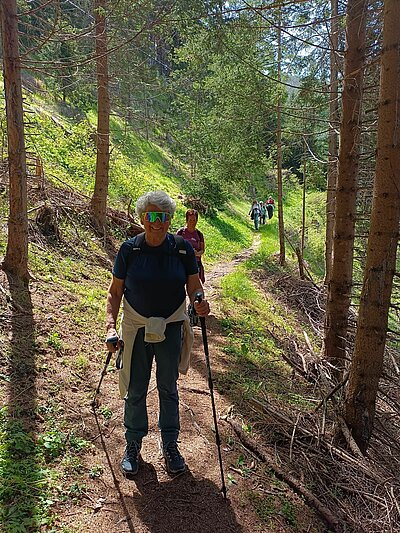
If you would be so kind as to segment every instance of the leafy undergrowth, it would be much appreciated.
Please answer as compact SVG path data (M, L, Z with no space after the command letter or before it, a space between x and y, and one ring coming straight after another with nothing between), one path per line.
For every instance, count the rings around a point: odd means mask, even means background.
M274 225L270 224L260 230L262 241L258 252L222 280L221 303L222 326L225 337L223 360L219 361L216 377L218 388L231 403L234 419L241 421L241 431L252 439L254 447L269 452L269 465L279 465L312 491L326 511L326 516L338 523L331 528L336 531L388 531L399 526L400 517L395 508L399 461L392 456L398 452L398 424L388 422L388 416L399 421L398 394L393 388L397 373L396 366L388 356L378 404L379 418L367 459L354 458L345 445L342 449L335 439L338 407L342 396L342 386L332 393L334 387L329 366L319 355L321 348L325 298L323 285L319 288L308 281L299 281L294 260L283 269L278 264L278 257L271 248ZM278 516L284 516L286 524L298 531L305 531L307 526L301 522L298 506L273 486L266 487L261 480L260 485L248 493L247 500L270 532L275 530ZM265 481L265 473L251 472L254 456L247 453L234 471L243 476L254 476ZM385 489L380 480L384 477L391 480L391 489ZM379 497L372 502L372 494ZM391 509L385 517L385 510Z

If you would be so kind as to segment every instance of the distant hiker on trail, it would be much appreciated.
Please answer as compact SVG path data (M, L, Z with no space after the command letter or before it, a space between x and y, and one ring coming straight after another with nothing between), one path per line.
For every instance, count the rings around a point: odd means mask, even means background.
M204 294L193 249L187 241L168 232L176 207L175 203L164 191L153 191L145 194L137 200L136 211L144 227L144 232L124 242L119 249L113 269L113 277L108 291L106 309L107 339L117 335L118 343L107 343L107 349L111 352L118 350L117 364L120 369L119 382L121 397L125 400L124 419L126 447L121 466L124 475L128 477L137 473L143 437L148 434L148 419L146 401L153 360L155 358L157 368L156 376L159 399L159 412L158 425L161 432L162 450L168 473L173 474L185 471L185 461L178 449L177 443L180 428L177 380L180 372L185 374L189 366L189 356L193 341L193 334L186 311L186 299L185 288L192 304L197 293ZM193 304L199 316L209 315L209 303L204 299ZM123 307L119 337L115 329L121 302Z
M260 208L258 203L257 200L253 200L252 205L250 209L249 214L251 218L254 222L255 229L258 230L259 228L259 224Z
M266 207L261 200L259 204L260 208L260 222L261 224L265 224L266 214Z
M273 197L270 195L267 200L266 203L267 210L268 214L268 218L271 219L273 215L275 206L275 203Z
M201 258L204 253L205 249L205 243L203 234L200 230L196 229L196 227L198 220L198 211L194 209L189 209L186 213L186 226L185 226L177 230L177 235L180 235L191 244L194 249L199 271L199 277L202 283L206 282L205 281L204 268L202 263Z

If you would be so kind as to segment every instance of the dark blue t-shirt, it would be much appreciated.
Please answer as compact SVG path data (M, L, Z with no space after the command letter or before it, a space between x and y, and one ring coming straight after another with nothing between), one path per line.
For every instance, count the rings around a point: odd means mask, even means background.
M113 270L113 274L116 278L123 279L125 284L124 295L131 306L140 314L146 317L168 317L180 306L185 299L185 287L188 275L197 274L198 268L193 248L187 241L183 241L186 253L179 253L177 249L173 234L167 234L166 238L160 246L154 247L148 246L144 239L140 251L131 251L136 246L135 237L124 242L121 246L116 258Z

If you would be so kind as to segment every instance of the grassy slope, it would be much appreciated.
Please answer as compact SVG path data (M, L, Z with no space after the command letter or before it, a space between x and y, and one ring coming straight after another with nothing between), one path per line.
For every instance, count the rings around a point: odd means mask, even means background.
M34 325L27 328L18 322L18 316L12 324L12 311L3 298L10 322L2 323L1 342L6 348L2 362L1 380L15 389L19 401L9 406L4 386L2 396L0 446L0 499L2 503L0 518L7 532L39 530L40 524L52 523L54 519L53 504L83 496L86 472L82 472L81 457L92 445L80 435L78 423L72 421L63 408L62 396L65 389L83 388L88 399L93 392L89 384L96 382L104 358L103 345L104 301L108 282L110 260L101 241L91 230L84 215L76 214L60 218L61 243L55 243L33 231L29 252L30 268L34 278L31 284ZM262 244L258 254L223 282L223 300L226 311L225 329L230 340L226 352L233 357L232 366L225 377L218 381L222 390L236 382L237 392L251 393L264 387L253 371L256 364L259 373L272 364L268 359L270 355L276 357L277 348L260 325L264 322L291 332L295 330L295 320L289 312L270 300L251 279L251 271L265 264L277 248L276 217L269 226L262 229ZM93 115L79 121L67 120L54 108L35 101L30 104L42 113L31 116L39 135L30 138L28 149L43 158L46 176L56 184L64 183L89 195L93 187L94 164ZM113 118L113 145L110 188L110 204L124 209L128 200L157 185L178 199L181 170L165 151L131 133L125 133L122 123ZM206 265L209 269L215 261L228 260L237 252L250 245L253 234L247 215L248 204L238 199L228 209L212 219L202 217L199 226L205 235L207 246ZM18 357L24 358L24 364L31 365L36 377L37 398L28 406L19 400L25 395L20 383L13 380L12 371L18 369ZM4 253L6 240L6 198L4 192L0 200L2 223L0 234L0 254ZM10 342L7 328L11 323L11 328L25 332L16 345ZM183 224L185 207L179 201L173 230ZM22 423L24 416L41 422L33 430Z

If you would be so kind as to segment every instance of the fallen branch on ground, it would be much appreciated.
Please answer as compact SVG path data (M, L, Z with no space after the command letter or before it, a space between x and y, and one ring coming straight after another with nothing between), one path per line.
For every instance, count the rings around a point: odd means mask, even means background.
M252 439L243 432L239 424L232 420L227 420L244 445L272 468L278 478L284 481L294 490L299 494L303 496L308 505L312 506L319 514L322 518L333 531L340 531L340 524L345 524L345 518L338 513L335 517L331 512L310 490L306 488L302 482L277 465L274 456L263 449Z

